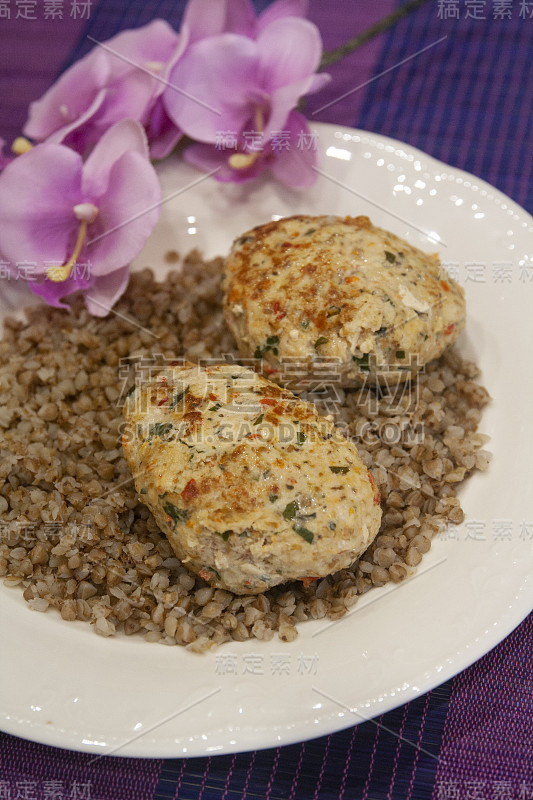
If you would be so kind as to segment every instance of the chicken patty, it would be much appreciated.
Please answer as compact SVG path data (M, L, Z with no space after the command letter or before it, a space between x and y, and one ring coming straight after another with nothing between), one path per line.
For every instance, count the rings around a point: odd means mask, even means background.
M182 562L212 585L240 594L255 594L287 581L317 579L349 566L361 555L378 533L381 517L378 489L354 447L329 421L320 417L315 407L245 367L225 364L204 368L186 362L161 372L156 379L137 387L125 401L124 454L134 476L140 499L148 506Z
M395 235L372 225L368 217L292 216L253 228L237 239L225 263L224 292L225 318L243 356L266 359L269 376L280 384L294 387L293 377L299 370L309 374L317 371L317 363L326 361L334 366L340 385L360 385L370 378L374 382L394 384L405 380L454 342L465 323L464 290L443 270L437 254L426 254Z

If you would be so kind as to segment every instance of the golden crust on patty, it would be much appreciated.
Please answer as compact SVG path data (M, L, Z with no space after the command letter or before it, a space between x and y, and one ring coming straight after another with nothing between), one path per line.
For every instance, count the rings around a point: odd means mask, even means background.
M225 264L224 309L225 317L243 356L264 358L272 369L271 376L278 383L290 385L292 370L283 365L297 362L312 374L318 361L325 359L336 365L341 385L357 385L369 378L375 381L395 383L406 379L454 342L465 323L465 303L463 289L445 273L436 254L426 254L395 235L373 225L367 217L293 216L259 226L245 233L235 241Z
M150 509L178 556L188 567L215 586L241 594L258 593L286 581L322 577L351 565L377 535L381 517L378 492L354 445L328 421L320 417L313 406L248 369L231 364L204 368L188 363L162 372L156 379L136 389L127 399L125 410L124 454L132 471L140 498Z

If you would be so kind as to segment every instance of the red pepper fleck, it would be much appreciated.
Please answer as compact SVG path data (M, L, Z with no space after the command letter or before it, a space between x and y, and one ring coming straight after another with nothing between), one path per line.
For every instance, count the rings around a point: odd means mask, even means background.
M446 335L450 335L453 331L455 327L455 324L452 323L445 328L444 333Z
M255 434L249 434L245 437L247 438L252 439L261 439L263 438L261 434L257 434L253 433Z
M161 383L163 383L163 384L168 382L168 381L167 377L163 376L161 379Z
M170 366L176 366L180 364L180 362L178 361L172 361L171 363L170 361Z
M168 396L165 397L156 404L159 406L161 406L170 399L169 398Z
M286 312L282 308L280 301L273 301L270 305L271 310L276 316L276 320L280 320L286 316Z
M189 501L197 497L200 493L196 483L195 479L190 479L181 493L181 495L185 501Z
M264 398L260 400L260 404L265 405L271 406L275 406L277 404L277 400L276 400L272 398Z
M278 485L274 484L275 485L270 486L270 493L275 494L277 494L278 490Z
M206 569L203 568L199 570L198 574L203 580L208 581L213 577L210 572Z
M209 393L209 399L212 401L214 401L218 399L218 395L217 395L213 393Z
M441 280L440 283L441 287L445 290L444 291L448 292L450 291L450 287L447 281L443 280Z
M301 579L301 581L303 584L306 589L312 582L318 580L318 577L306 577Z
M378 488L372 473L368 469L368 476L369 480L374 492L373 502L380 505L381 497L380 492Z

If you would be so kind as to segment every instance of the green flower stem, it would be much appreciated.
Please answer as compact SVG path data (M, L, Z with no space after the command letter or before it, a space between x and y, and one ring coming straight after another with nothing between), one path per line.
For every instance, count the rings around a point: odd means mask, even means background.
M324 54L319 69L323 69L341 60L348 55L376 36L391 27L402 18L406 16L430 0L411 0L384 18L368 28L360 34L344 44L337 48Z

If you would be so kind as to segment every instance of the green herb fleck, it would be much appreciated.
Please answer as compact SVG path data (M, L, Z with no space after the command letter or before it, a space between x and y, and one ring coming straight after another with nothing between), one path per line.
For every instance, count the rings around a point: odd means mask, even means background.
M163 508L165 512L176 524L184 522L189 518L189 512L184 509L180 509L172 503L167 501L163 504Z
M262 358L264 354L271 350L276 357L278 354L279 336L275 335L272 335L267 337L263 346L258 346L255 351L254 358Z
M255 426L261 424L264 418L264 414L260 414L253 422L254 427Z
M148 437L148 441L151 441L156 436L162 439L171 431L173 427L172 423L156 423L149 426Z
M386 260L390 263L395 263L396 259L396 257L393 253L389 251L385 251Z
M278 499L278 495L276 494L269 494L269 500L272 504L273 503Z
M335 474L345 474L351 469L347 466L329 466L330 470Z
M305 330L309 328L310 322L310 320L306 319L300 323L301 328Z
M244 236L239 239L239 244L241 244L241 245L254 240L254 237L252 236Z
M353 355L351 359L357 363L361 371L369 371L370 367L369 366L369 353L365 353L362 357L359 358Z
M329 306L326 312L326 316L327 318L340 314L341 310L340 306L336 306L332 305L334 306Z
M314 539L314 534L308 529L304 527L294 524L292 529L305 540L309 543L313 543Z
M185 396L188 392L191 386L187 386L186 389L181 392L174 397L169 406L170 409L174 409L178 404Z
M219 580L221 580L221 577L219 573L215 568L211 567L207 567L208 570Z
M328 342L328 339L324 337L320 337L315 341L314 346L315 349L318 353L318 347Z
M221 405L223 404L217 403L216 404L208 408L210 409L207 410L212 411L216 411L221 408Z
M306 440L306 434L302 432L298 432L296 436L296 441L299 446L303 445L303 444Z
M297 501L292 501L286 506L282 514L285 519L290 520L294 519L297 515L299 510L299 506Z
M316 228L309 228L303 235L305 236L313 234L316 230Z
M387 331L387 327L386 326L382 326L376 333L376 335L382 335Z
M126 397L129 397L133 392L136 388L136 384L133 384L128 390L126 394Z
M403 350L397 350L395 354L396 358L400 359L404 359L405 357L405 351Z
M142 495L146 495L147 494L147 490L146 487L142 487L140 491L141 496Z
M225 542L228 541L230 533L232 532L231 530L227 530L219 534Z

